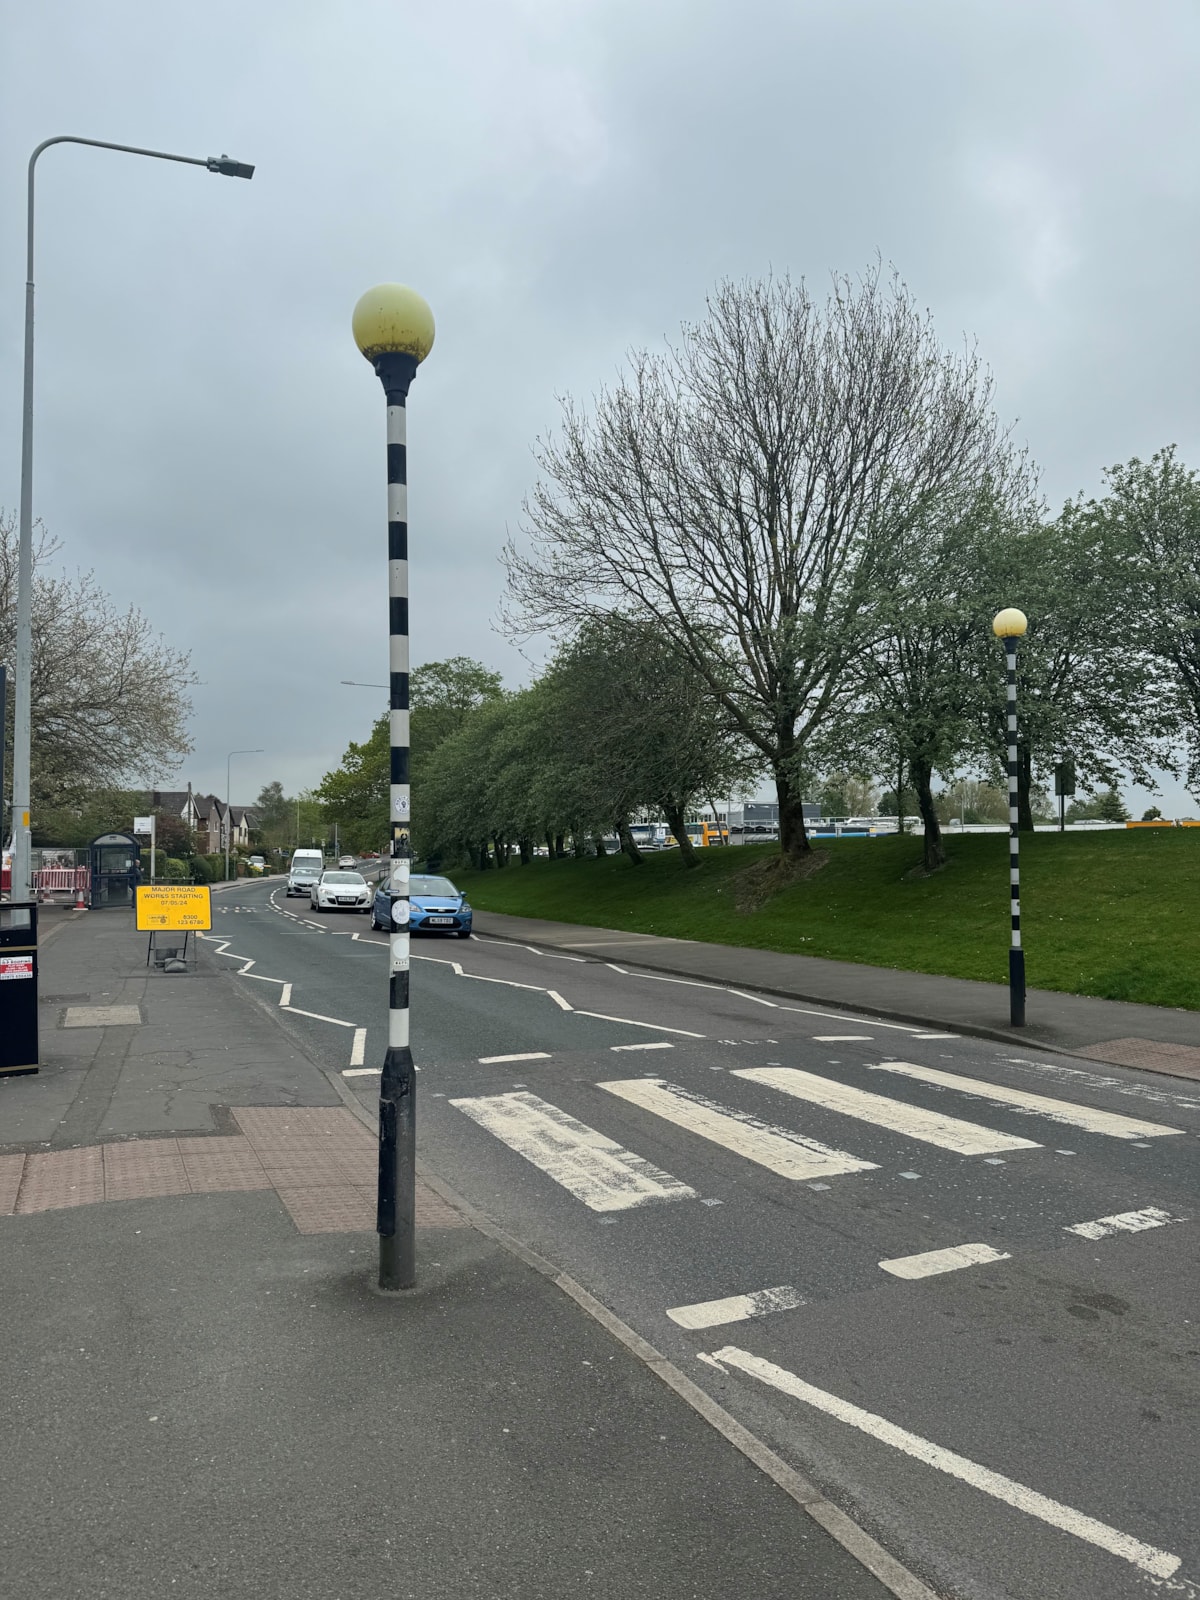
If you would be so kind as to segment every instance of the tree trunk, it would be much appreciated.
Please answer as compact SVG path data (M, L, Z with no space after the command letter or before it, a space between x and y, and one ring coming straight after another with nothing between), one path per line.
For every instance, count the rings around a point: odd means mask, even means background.
M584 839L579 833L572 832L572 850L574 859L583 859L587 854L586 845Z
M928 764L917 759L909 761L909 777L915 789L918 805L924 824L924 868L928 873L944 866L946 860L946 853L932 793L932 769Z
M486 840L480 842L479 846L480 864L480 871L490 870L493 864L490 856L488 844Z
M682 862L686 869L699 865L699 858L687 831L685 809L681 804L663 805L664 814L673 835L678 843Z
M597 857L605 857L608 853L606 842L602 835L596 834L594 838L595 853Z
M904 795L904 759L902 751L898 757L897 769L896 800L898 819L898 834L905 834ZM912 781L916 782L915 775ZM928 837L928 829L925 837Z
M1035 832L1031 803L1031 751L1028 742L1019 740L1017 749L1018 753L1018 829L1022 832Z
M466 848L471 866L474 870L482 870L481 853L478 846L474 844L468 844Z
M644 859L638 846L631 833L627 818L619 818L616 824L616 829L622 851L634 865L644 864Z
M779 812L780 852L784 855L803 855L811 850L804 821L801 798L782 769L777 767L774 774Z
M565 844L565 836L563 832L555 833L553 845L553 852L555 859L565 859L566 855Z
M531 838L527 836L521 836L518 841L518 846L521 864L526 865L530 864L533 858L533 847Z
M496 867L501 869L507 866L509 847L507 841L498 835L494 835L493 840Z
M548 858L553 859L555 854L554 849L554 839L552 833L547 831L544 836L547 849Z

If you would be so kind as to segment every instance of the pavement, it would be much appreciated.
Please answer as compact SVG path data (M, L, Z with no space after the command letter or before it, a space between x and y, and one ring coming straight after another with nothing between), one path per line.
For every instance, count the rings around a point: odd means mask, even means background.
M1200 1079L1200 1013L1035 989L1028 990L1026 1024L1020 1031L1010 1026L1008 986L804 956L478 911L473 919L476 930L487 937L589 955L651 971L700 979L928 1026L953 1028L1015 1045L1038 1046L1132 1067Z
M0 1080L0 1374L4 1395L4 1589L32 1600L157 1600L157 1596L356 1600L481 1596L555 1600L591 1591L630 1600L726 1600L730 1596L929 1600L931 1593L848 1515L572 1278L464 1202L428 1158L418 1190L419 1287L401 1296L375 1292L370 1093L342 1069L350 1039L329 998L307 1009L307 974L279 975L266 951L229 961L229 940L209 940L186 975L154 972L124 912L47 914L40 952L42 1071ZM269 883L217 891L222 919L254 942L269 919L297 947L344 951L375 978L377 952L266 917Z

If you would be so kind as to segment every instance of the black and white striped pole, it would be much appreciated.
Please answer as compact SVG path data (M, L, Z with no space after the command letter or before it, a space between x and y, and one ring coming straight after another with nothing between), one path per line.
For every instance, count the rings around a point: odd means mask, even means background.
M1027 632L1027 617L1018 608L1006 608L998 613L993 620L993 633L1003 641L1006 657L1007 681L1007 745L1009 800L1011 930L1009 960L1010 1020L1013 1027L1024 1027L1026 989L1024 955L1020 923L1018 717L1017 712L1017 640Z
M353 333L361 353L370 360L385 389L387 408L390 738L390 836L389 1023L380 1090L377 1216L380 1290L393 1291L412 1287L415 1282L415 1178L416 1138L415 1070L409 1042L409 908L411 849L409 746L409 634L406 439L406 399L411 382L434 342L434 321L429 305L414 290L399 284L383 284L362 295L353 313Z

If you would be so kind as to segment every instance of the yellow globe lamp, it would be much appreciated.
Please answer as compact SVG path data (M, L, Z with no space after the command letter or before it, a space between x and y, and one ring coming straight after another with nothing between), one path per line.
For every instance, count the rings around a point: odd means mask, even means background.
M355 306L352 318L352 330L357 345L364 357L373 362L383 355L398 354L409 356L418 364L428 356L435 340L435 324L431 308L422 296L405 284L387 283L375 286L362 295Z
M1018 638L1024 636L1027 630L1027 619L1024 613L1018 609L1010 607L1002 610L994 617L992 626L994 634L999 638Z

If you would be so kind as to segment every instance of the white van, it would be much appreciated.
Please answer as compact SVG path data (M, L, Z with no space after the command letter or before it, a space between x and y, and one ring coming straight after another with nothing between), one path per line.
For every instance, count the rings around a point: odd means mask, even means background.
M286 890L286 897L308 895L312 886L319 878L324 869L324 854L318 849L310 849L297 849L293 854L289 868Z

